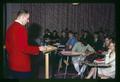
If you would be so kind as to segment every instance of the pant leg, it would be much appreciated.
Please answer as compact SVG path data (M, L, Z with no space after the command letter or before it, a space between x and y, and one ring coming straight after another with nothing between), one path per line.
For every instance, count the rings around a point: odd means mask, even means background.
M81 55L79 56L72 57L72 61L75 69L78 73L79 76L80 68L80 67L78 66L83 65L79 62L84 61L85 57Z
M9 79L24 79L31 78L32 77L32 73L30 72L19 72L10 70L10 72L11 78Z

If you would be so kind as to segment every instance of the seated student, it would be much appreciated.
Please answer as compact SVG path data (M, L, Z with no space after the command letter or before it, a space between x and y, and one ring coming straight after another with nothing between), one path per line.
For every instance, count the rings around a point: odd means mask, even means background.
M73 34L73 33L74 32L70 31L69 30L68 35L69 38L66 44L66 49L68 50L72 50L73 47L77 41L77 40Z
M92 45L91 45L95 50L96 51L102 50L103 46L103 42L101 41L97 32L96 31L93 35L93 38Z
M106 64L110 64L111 66L112 67L104 68L98 68L98 77L100 77L102 79L115 78L115 66L116 68L115 63L115 55L116 57L115 48L115 42L112 40L108 48L108 53L106 54L104 63ZM93 78L96 73L96 68L92 68L88 75L87 75L86 79L90 79L93 75ZM103 61L102 60L102 62L103 62ZM96 61L96 63L97 63L97 62ZM99 61L99 63L100 63L100 62Z
M108 50L108 47L112 40L112 37L110 36L106 36L104 39L103 46L102 44L102 49L101 49L95 52L98 52L96 53L98 58L104 58L104 57ZM102 54L104 55L101 55Z
M65 50L67 51L71 51L72 49L75 44L76 42L77 44L77 41L76 36L75 38L72 31L69 31L68 34L69 39L68 40L66 44L66 46ZM67 65L68 63L66 60L66 56L62 56L64 60L63 62ZM69 61L70 61L70 60L69 59Z
M43 39L45 43L49 43L52 37L52 35L49 29L45 29L43 37Z
M60 37L59 36L57 31L55 29L52 33L51 39L53 43L58 42Z
M85 40L89 43L88 44L92 45L93 38L91 33L87 30L82 30L82 33L80 39Z
M63 31L61 31L60 42L60 44L65 45L67 43L68 39L68 38L65 32Z
M74 67L78 74L79 76L81 74L79 66L80 66L80 61L84 61L84 60L86 57L87 56L91 54L95 53L95 50L88 44L86 40L81 40L81 43L80 41L76 43L72 50L74 52L78 52L82 55L78 56L74 56L73 55L72 60Z

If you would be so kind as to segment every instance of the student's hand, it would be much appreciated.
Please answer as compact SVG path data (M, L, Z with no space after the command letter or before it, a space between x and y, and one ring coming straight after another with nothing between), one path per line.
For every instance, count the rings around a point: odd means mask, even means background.
M108 51L109 55L112 51L110 48Z
M84 56L87 54L84 52L80 53Z

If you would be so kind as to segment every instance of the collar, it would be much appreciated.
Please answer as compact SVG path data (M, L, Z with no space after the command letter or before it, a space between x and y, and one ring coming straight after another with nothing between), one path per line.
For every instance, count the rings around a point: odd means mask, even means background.
M17 22L21 24L22 25L23 25L21 21L20 23L20 21L16 19L15 22Z

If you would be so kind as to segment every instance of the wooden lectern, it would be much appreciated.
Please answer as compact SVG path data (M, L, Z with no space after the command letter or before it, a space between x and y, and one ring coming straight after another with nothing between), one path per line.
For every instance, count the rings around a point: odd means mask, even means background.
M49 79L49 52L56 50L57 50L57 48L49 45L50 46L45 47L48 49L43 52L45 55L45 79Z

